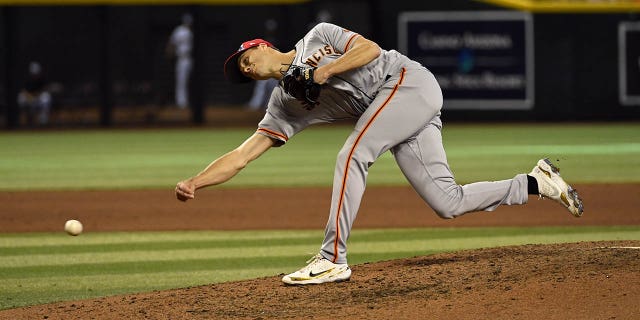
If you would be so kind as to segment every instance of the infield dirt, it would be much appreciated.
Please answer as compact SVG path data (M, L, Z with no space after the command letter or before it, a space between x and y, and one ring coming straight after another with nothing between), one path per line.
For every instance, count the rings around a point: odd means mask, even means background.
M328 319L332 318L367 319L639 319L640 314L640 240L627 241L585 242L568 244L532 245L464 251L358 265L354 265L352 280L342 283L300 287L285 286L280 281L281 275L245 281L224 283L172 290L57 303L0 311L0 319L278 319L289 318ZM308 189L211 189L200 192L196 201L181 203L175 200L172 190L60 192L0 192L0 232L60 231L66 219L75 218L83 222L86 232L126 230L178 230L305 229L324 229L330 193L328 188ZM531 198L526 206L501 207L495 212L474 213L452 220L440 220L409 187L370 187L366 192L355 228L392 227L438 227L588 225L640 225L640 184L576 186L585 201L585 215L577 220L551 200Z

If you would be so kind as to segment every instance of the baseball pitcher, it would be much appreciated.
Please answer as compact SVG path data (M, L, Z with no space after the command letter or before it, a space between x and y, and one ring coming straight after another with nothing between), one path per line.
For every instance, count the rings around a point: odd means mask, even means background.
M547 159L540 160L529 174L519 174L508 180L457 185L448 164L442 141L440 112L443 102L442 92L433 74L425 67L394 50L385 50L359 34L330 23L320 23L310 30L290 51L281 52L270 43L261 39L246 41L225 61L224 70L226 78L234 83L273 78L281 82L272 92L267 111L254 134L238 147L215 160L196 176L178 183L175 190L177 198L182 201L193 199L197 189L222 183L232 178L249 163L273 147L282 146L297 133L313 124L346 119L357 119L355 126L338 154L335 168L331 204L324 239L317 255L310 259L307 266L282 278L286 284L314 284L349 280L352 272L347 263L347 242L365 189L368 170L380 155L390 150L404 175L423 200L442 218L448 219L457 217L469 212L494 210L501 205L526 204L530 193L556 200L576 217L582 216L583 204L576 191L560 177L558 169Z

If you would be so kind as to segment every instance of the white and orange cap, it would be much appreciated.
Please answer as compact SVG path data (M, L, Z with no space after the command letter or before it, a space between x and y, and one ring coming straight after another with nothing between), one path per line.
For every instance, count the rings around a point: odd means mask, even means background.
M238 63L238 59L242 53L249 49L260 45L261 44L266 44L268 47L275 48L274 45L267 41L262 39L254 39L242 43L237 51L227 58L224 65L224 74L226 79L232 82L237 83L244 83L249 82L254 79L245 76L240 70Z

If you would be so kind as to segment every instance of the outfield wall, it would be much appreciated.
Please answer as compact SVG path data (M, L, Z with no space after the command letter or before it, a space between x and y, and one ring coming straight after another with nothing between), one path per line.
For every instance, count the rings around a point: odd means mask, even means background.
M489 4L472 1L429 1L428 5L411 1L316 1L253 5L213 5L197 3L189 5L79 5L65 6L3 4L0 8L0 124L4 127L13 128L22 126L14 98L23 83L29 61L36 60L41 62L49 80L55 83L54 109L81 112L86 109L99 109L95 125L109 126L118 124L113 115L115 111L152 106L171 108L173 93L173 66L163 53L167 38L185 11L193 14L195 21L195 69L191 79L192 114L186 120L203 124L205 109L223 106L241 106L250 100L253 84L235 86L225 83L221 70L222 63L241 41L256 37L274 37L277 46L287 51L307 30L322 9L331 12L331 21L358 31L388 49L399 47L398 18L401 13L416 11L493 11L505 9ZM602 120L636 120L640 118L640 106L635 97L640 85L635 77L640 71L637 52L629 52L626 66L621 68L620 26L631 26L638 21L638 14L632 10L628 12L587 13L532 13L533 88L530 108L518 109L465 108L446 111L445 118L456 121L495 120L585 121ZM279 23L274 35L265 33L265 22L275 18ZM628 76L626 88L629 99L621 98L621 69Z

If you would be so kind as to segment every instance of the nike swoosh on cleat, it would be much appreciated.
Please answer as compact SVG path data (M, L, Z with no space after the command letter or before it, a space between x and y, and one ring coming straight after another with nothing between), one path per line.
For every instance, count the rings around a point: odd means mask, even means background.
M317 273L313 273L313 271L311 271L309 272L309 276L310 278L314 278L322 275L332 271L334 269L333 268Z

